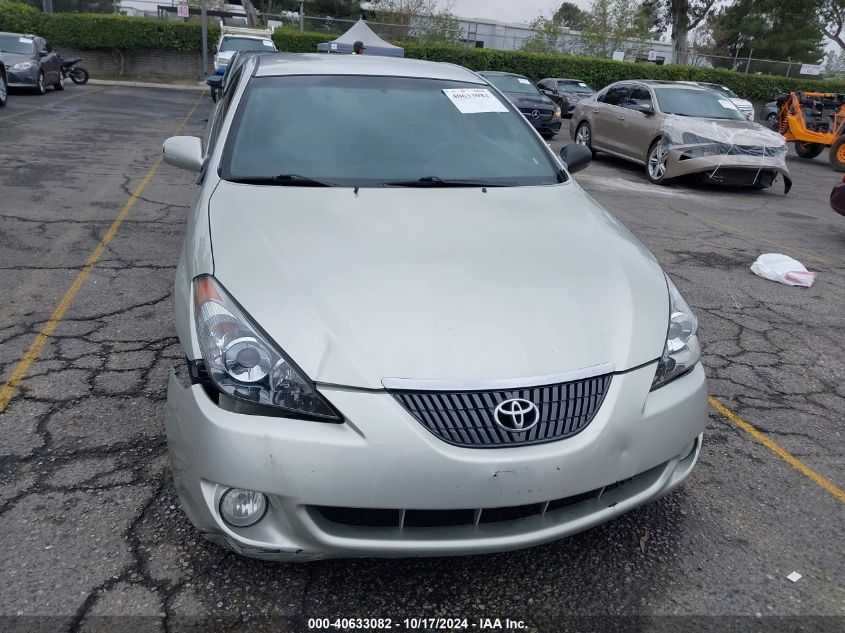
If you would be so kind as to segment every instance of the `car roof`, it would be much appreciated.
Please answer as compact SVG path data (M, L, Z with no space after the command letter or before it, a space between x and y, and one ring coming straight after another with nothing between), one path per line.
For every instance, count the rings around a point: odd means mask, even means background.
M572 78L552 78L556 81L574 82L583 83L587 84L584 80Z
M687 88L695 90L709 90L709 89L699 85L695 82L670 81L666 80L628 79L621 81L615 83L620 84L629 84L636 83L654 87L678 87Z
M22 37L33 38L37 37L36 35L24 33L2 32L0 32L0 35L8 35L18 37Z
M405 77L437 79L475 83L482 83L475 73L457 65L410 59L369 55L352 55L319 53L297 54L283 54L260 56L255 75L259 77L294 75L353 75Z

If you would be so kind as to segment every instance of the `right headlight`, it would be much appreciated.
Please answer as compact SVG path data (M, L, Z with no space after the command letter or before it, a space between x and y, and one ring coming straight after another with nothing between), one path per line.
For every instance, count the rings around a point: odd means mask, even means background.
M661 387L692 369L700 358L700 344L697 336L698 322L695 315L671 280L666 276L670 301L670 314L666 340L663 353L658 363L651 390Z
M207 373L219 391L235 399L275 409L282 415L291 414L295 417L320 421L341 422L343 417L317 392L314 386L301 371L242 310L213 277L204 274L193 280L196 331Z
M28 61L16 64L12 66L12 70L22 71L23 70L27 70L36 66L36 62Z

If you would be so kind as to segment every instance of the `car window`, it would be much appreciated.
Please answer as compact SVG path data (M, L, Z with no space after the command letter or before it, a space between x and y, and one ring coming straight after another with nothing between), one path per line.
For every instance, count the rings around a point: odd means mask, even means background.
M608 89L598 100L609 105L613 105L622 106L630 87L626 84L621 86L614 86Z
M219 49L220 52L226 52L242 50L246 51L263 50L274 50L275 48L271 40L263 39L233 37L225 37L221 43Z
M4 52L16 54L33 54L35 50L35 43L33 38L18 35L6 34L0 34L0 52Z
M557 80L559 89L574 93L591 95L594 91L585 82L574 80Z
M493 75L484 77L502 92L514 93L539 94L538 90L527 78L509 75Z
M625 107L632 109L638 109L640 105L646 105L653 106L651 94L646 86L636 85L632 87L630 92L625 101Z
M674 87L659 87L654 90L660 111L667 114L673 114L683 116L721 119L744 120L744 116L728 98L723 95L711 90L693 89Z
M219 101L213 112L213 121L209 127L209 131L206 140L206 150L205 154L209 155L213 150L232 100L236 91L235 87L241 78L242 72L242 65L232 76L232 78L228 81L227 88L231 86L224 94L223 98Z
M283 174L293 174L341 185L382 186L389 181L413 181L432 177L444 180L466 180L504 185L538 185L559 183L559 167L529 126L508 101L482 85L432 79L366 76L284 76L253 78L239 106L237 116L228 138L223 164L223 179L269 178Z

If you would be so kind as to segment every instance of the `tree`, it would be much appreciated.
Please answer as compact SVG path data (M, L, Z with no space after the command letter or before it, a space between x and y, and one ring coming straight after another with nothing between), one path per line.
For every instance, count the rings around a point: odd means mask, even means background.
M816 19L818 7L801 0L738 0L735 4L721 9L710 18L715 53L730 58L722 61L714 60L717 65L731 65L733 59L752 55L757 58L785 61L789 60L799 63L815 63L823 57L821 42L822 36ZM790 66L785 64L770 64L765 67L756 66L757 70L780 74L785 73Z
M819 10L818 19L820 23L822 34L837 44L841 49L845 49L845 36L842 35L845 28L845 0L822 0Z
M604 56L610 56L614 51L627 49L629 53L633 52L635 56L644 50L652 38L653 20L649 7L635 0L593 0L584 25L582 36L590 54Z
M584 28L587 18L587 13L574 3L566 1L562 3L552 16L551 21L560 26L571 30L580 31Z
M652 22L651 29L659 34L669 29L676 63L683 64L688 63L689 46L688 42L690 31L701 25L710 13L716 0L645 0L646 12L651 16Z
M448 34L457 41L460 37L458 20L451 14L452 0L447 0L441 8L441 0L372 0L367 13L376 23L381 23L378 29L379 35L387 39L396 41L410 39L437 38L444 37Z
M533 33L522 45L522 50L529 52L554 52L558 51L558 41L562 33L562 28L554 19L550 19L542 16L539 16L530 23L530 27Z
M356 20L360 17L361 9L359 0L305 0L304 6L305 14L310 16L319 17L331 17L335 19L352 19ZM298 5L293 9L298 11Z

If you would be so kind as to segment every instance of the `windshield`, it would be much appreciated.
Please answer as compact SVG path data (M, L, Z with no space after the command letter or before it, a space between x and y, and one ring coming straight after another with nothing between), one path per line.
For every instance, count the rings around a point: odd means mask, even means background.
M680 88L659 87L654 89L659 108L663 113L694 117L722 119L744 120L742 113L736 108L732 102L721 95L712 91Z
M15 35L0 35L0 51L16 54L34 54L35 48L33 39L31 38Z
M733 91L728 88L728 87L716 84L701 84L724 95L732 99L739 98Z
M423 178L439 181L472 181L505 186L551 184L559 182L560 169L514 108L482 85L429 79L357 76L290 76L254 78L241 102L224 153L222 173L226 181L293 175L336 185L382 186L393 181L416 181Z
M527 78L509 75L493 75L484 77L502 92L511 93L522 93L534 95L539 94L539 91Z
M560 80L559 78L558 83L559 89L569 92L590 95L594 93L593 89L589 87L586 83L574 80Z
M275 50L273 43L267 39L257 39L241 37L225 37L219 48L219 52L240 51Z

